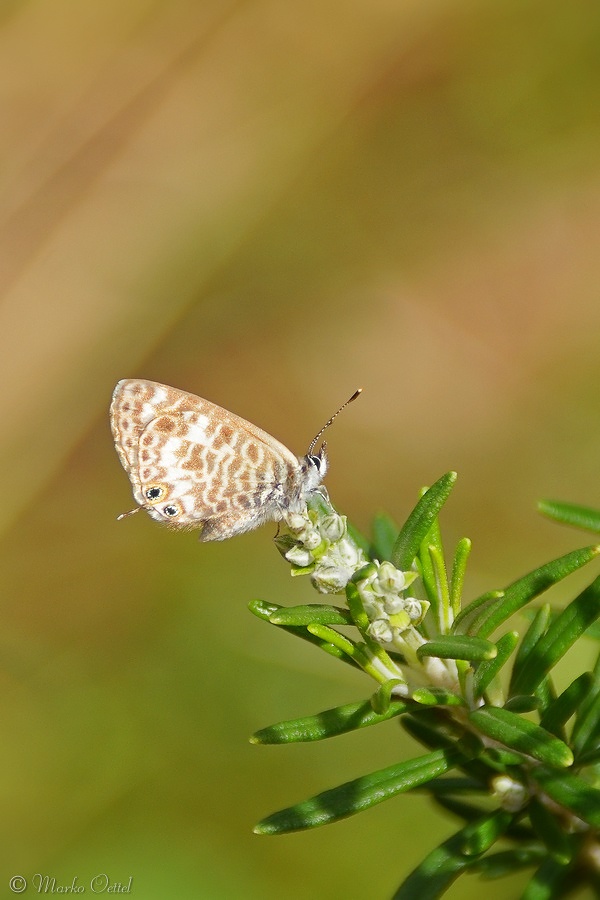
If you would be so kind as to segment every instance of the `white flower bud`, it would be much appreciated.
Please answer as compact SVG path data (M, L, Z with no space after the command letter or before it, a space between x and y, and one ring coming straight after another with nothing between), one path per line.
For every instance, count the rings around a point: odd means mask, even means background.
M393 631L386 620L382 619L377 619L370 624L367 630L369 635L378 643L388 643L392 642L393 636Z
M308 526L311 527L311 523L307 516L304 516L299 513L289 513L285 518L287 526L292 533L299 533Z
M311 575L311 579L317 590L321 593L339 593L344 590L353 572L343 567L323 565L319 564L317 568Z
M386 613L393 615L405 610L405 601L396 595L392 595L384 598L383 602Z
M296 545L286 552L285 557L290 563L300 567L306 567L315 561L310 551L299 545Z
M406 582L404 573L396 568L391 562L383 561L379 568L378 579L381 590L386 593L396 593L404 589Z
M353 570L355 570L362 561L362 551L350 541L346 539L341 539L335 546L336 554L342 563Z
M319 524L320 531L322 536L331 543L335 543L341 540L346 531L346 521L345 517L333 514L324 518Z
M407 597L404 602L404 608L412 621L420 620L423 616L423 605L419 600L413 597Z
M303 532L299 534L299 538L307 550L314 550L323 542L320 534L316 529L311 527L310 529L308 528Z
M492 785L495 793L502 807L509 812L517 812L523 807L528 798L527 790L523 784L505 775L499 775L492 779Z
M383 604L376 596L369 592L358 592L361 599L364 610L368 618L371 622L377 619L387 619L387 615Z

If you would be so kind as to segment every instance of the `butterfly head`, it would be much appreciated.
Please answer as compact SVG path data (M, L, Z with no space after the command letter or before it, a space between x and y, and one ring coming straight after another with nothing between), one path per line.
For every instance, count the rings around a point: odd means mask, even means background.
M315 489L323 480L328 468L328 458L326 450L327 444L324 442L317 453L310 452L304 457L305 473L305 489L309 492Z

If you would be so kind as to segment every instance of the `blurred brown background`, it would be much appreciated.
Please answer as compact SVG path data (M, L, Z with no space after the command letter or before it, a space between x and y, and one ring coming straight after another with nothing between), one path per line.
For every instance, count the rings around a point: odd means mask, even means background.
M266 813L419 751L391 724L313 747L257 748L247 744L249 733L266 724L365 697L375 685L250 617L245 604L255 596L285 604L315 599L307 584L292 579L272 545L270 527L222 545L200 545L193 535L173 535L142 515L118 524L114 517L132 506L130 488L112 447L106 414L112 387L122 377L150 377L202 395L267 428L300 455L329 414L360 384L365 392L329 432L331 499L363 529L380 507L402 520L422 487L454 467L461 477L443 517L450 543L466 533L475 541L467 592L496 587L589 539L539 519L534 501L544 495L598 506L600 270L600 7L592 2L447 3L391 2L347 3L197 2L17 2L0 5L0 230L1 452L3 477L0 631L1 886L13 875L45 874L87 885L96 873L127 883L137 899L387 897L426 851L456 827L434 816L421 796L394 800L336 826L284 838L255 837L251 825ZM449 897L480 897L481 884L464 880ZM490 885L488 897L507 896L507 885Z

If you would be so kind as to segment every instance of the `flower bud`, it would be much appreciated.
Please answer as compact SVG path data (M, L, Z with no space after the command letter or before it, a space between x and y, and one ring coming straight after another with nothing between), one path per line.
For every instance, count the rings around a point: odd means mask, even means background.
M299 538L307 550L315 550L322 542L321 534L314 528L308 528L299 534Z
M355 570L363 560L362 551L350 541L346 539L341 539L335 546L336 553L343 565Z
M506 775L499 775L492 779L492 785L495 793L502 807L509 812L517 812L523 807L528 798L527 790L522 783Z
M399 570L390 562L384 560L379 567L378 580L381 590L386 593L396 593L404 589L406 585L406 580L403 572Z
M383 603L386 613L393 615L403 611L405 607L405 603L404 599L396 595L384 597Z
M367 630L369 635L378 643L390 643L393 638L393 632L386 620L382 619L377 619L370 623Z
M297 513L288 513L285 517L286 524L290 531L296 534L302 531L306 526L311 524L307 516Z
M310 565L315 561L310 551L300 545L296 545L287 552L285 554L285 558L294 565L301 567L305 567Z
M343 592L351 576L352 572L345 568L340 566L335 566L319 565L312 574L311 579L316 589L321 593L338 593Z
M404 608L412 621L421 620L424 614L423 605L419 600L413 597L407 597L404 602Z
M333 514L324 518L319 524L320 532L323 538L333 544L341 540L346 531L346 521L345 517Z

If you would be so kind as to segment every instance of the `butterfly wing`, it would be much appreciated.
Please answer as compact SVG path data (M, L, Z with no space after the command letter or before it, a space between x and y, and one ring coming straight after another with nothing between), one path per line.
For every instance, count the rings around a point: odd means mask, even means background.
M124 380L116 386L111 407L111 423L117 451L132 484L135 499L153 518L176 527L200 527L202 540L220 540L251 529L266 521L280 519L286 497L293 493L299 478L299 461L285 446L257 427L211 402L168 386L141 380Z

